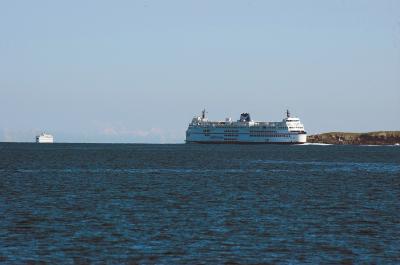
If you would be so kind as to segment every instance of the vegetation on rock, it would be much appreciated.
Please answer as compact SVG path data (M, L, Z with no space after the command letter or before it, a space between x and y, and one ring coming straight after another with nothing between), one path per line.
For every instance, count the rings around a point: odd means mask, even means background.
M315 135L311 135L307 137L307 142L314 143L337 144L342 144L365 145L392 145L400 143L400 131L378 131L374 132L362 133L338 132L332 132L319 134Z

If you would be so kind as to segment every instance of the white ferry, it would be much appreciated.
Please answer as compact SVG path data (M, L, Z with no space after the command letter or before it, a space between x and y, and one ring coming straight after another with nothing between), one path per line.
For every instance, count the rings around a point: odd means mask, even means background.
M252 121L249 113L242 113L239 120L233 122L231 118L228 118L224 121L209 121L206 116L206 111L203 109L201 116L194 117L188 127L186 134L186 143L208 143L241 144L301 144L306 143L307 135L299 118L291 117L289 110L286 111L286 116L282 121L278 122Z
M53 143L54 141L54 139L52 135L51 134L43 133L39 134L41 135L36 136L36 143Z

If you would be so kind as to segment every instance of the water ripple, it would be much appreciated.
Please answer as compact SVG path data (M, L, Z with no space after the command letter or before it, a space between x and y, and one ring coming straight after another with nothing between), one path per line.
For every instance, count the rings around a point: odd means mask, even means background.
M395 264L399 261L400 215L400 154L398 148L315 146L296 148L288 146L262 146L134 145L58 145L0 144L0 257L0 263L12 264L241 264Z

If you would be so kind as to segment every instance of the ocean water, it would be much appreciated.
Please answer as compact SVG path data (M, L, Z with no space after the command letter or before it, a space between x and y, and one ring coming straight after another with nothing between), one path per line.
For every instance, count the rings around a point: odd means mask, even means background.
M48 145L5 143L0 145L0 263L9 264L320 264L400 264L400 147L357 146L290 146L268 145L259 146L223 145L53 144Z

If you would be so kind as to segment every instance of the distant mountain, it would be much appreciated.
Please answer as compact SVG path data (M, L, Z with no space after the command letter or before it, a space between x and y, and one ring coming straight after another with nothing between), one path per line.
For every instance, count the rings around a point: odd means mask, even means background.
M314 143L339 144L365 145L389 145L400 144L400 131L378 131L374 132L361 133L341 132L331 132L307 136L307 142Z

